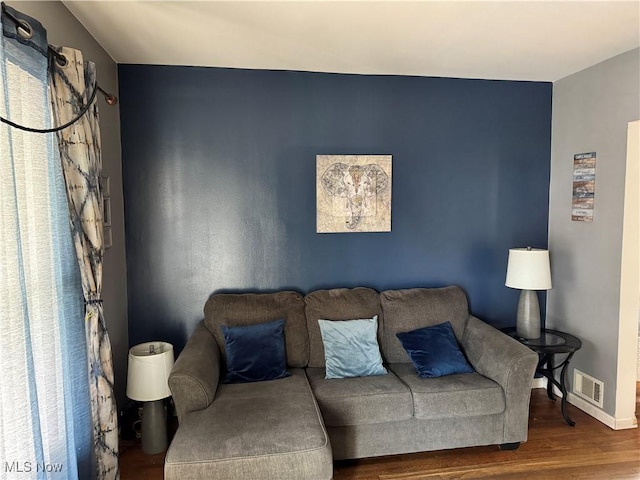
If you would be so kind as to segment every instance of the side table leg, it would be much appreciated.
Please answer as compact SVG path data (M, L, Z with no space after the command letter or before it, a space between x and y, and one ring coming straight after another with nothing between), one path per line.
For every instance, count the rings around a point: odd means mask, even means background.
M561 408L562 415L567 424L571 426L575 426L575 422L570 418L566 412L567 392L565 382L565 374L570 360L574 353L571 353L564 362L560 375L560 389L562 393Z
M556 398L553 392L553 371L554 367L553 362L553 355L546 354L546 369L549 373L547 385L547 394L549 399L555 402Z

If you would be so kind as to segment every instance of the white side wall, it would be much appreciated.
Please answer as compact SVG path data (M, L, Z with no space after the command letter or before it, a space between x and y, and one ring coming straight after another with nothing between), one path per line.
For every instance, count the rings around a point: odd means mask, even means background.
M635 49L560 80L554 84L553 103L549 235L553 288L547 294L547 326L572 333L582 339L583 347L574 357L566 378L571 382L574 367L604 382L604 411L608 417L615 417L618 382L618 347L620 335L637 337L637 323L627 332L620 329L621 268L624 198L628 123L640 119L640 49ZM597 152L594 222L588 223L571 221L573 155L584 152ZM635 357L621 368L635 369Z
M631 333L637 331L637 317L640 306L638 293L640 288L640 120L628 124L623 231L621 278L620 310L618 354L618 370L617 375L618 385L616 401L616 424L624 418L635 419L636 394L636 372L630 366L637 357L637 337Z

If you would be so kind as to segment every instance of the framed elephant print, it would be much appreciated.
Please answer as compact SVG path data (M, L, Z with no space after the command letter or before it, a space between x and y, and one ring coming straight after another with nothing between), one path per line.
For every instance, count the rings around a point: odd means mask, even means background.
M392 155L317 155L316 160L317 227L317 233L370 232L391 232L391 205Z

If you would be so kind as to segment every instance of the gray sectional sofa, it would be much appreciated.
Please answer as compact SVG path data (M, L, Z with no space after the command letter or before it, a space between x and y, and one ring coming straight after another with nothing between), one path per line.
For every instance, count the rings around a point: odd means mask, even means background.
M535 353L493 327L470 315L465 294L457 287L446 288L391 290L380 293L368 288L320 290L304 295L290 291L265 294L213 294L205 304L205 318L196 328L176 362L169 381L180 424L165 458L165 479L331 480L334 460L494 444L513 449L527 438L530 390L538 358ZM221 326L250 325L285 318L284 331L288 377L275 380L236 384L221 383L225 370L225 344ZM318 320L366 319L378 315L378 340L388 375L326 380L324 349ZM431 378L420 378L396 334L450 321L458 343L475 372Z

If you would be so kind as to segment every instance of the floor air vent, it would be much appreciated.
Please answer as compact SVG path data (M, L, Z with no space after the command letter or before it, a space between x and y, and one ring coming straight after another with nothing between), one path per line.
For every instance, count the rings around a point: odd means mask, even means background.
M574 368L574 380L573 385L574 393L580 397L587 400L601 408L603 407L603 396L604 386L603 382L592 377Z

